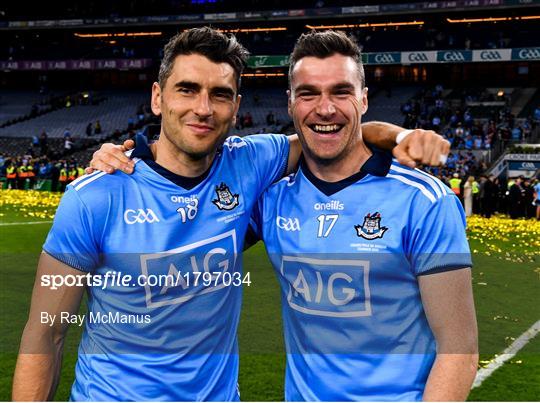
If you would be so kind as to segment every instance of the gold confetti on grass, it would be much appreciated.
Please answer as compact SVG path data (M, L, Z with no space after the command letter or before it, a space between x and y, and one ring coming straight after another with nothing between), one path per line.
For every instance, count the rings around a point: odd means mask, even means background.
M52 219L63 194L43 191L23 190L0 190L0 215L5 216L7 212L13 212L21 215L27 217L45 219Z
M467 234L470 241L478 242L479 248L474 249L474 253L479 253L489 256L493 256L499 259L515 263L532 262L539 256L540 244L540 221L533 219L511 219L506 216L501 215L493 216L490 219L474 215L467 218Z

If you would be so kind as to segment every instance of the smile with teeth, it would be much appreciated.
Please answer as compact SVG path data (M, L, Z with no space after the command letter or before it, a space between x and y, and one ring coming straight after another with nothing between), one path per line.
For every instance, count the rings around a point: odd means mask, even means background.
M334 124L323 125L319 124L313 124L315 125L310 125L310 128L314 131L318 133L334 133L340 131L343 126L344 125Z

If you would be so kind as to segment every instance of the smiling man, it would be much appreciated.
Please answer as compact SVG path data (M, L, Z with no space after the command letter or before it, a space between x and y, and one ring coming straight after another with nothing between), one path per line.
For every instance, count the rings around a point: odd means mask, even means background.
M70 321L41 319L71 317L77 313L84 290L88 289L88 313L80 346L71 400L109 401L113 400L164 401L238 400L238 361L236 332L241 308L242 284L249 283L249 275L243 272L240 257L251 213L258 198L266 188L296 166L300 152L299 139L276 135L226 138L229 127L233 124L240 104L239 83L247 52L234 38L208 28L196 28L177 35L166 45L157 83L152 86L152 111L162 117L160 139L149 147L141 138L129 161L117 148L110 166L135 164L134 174L96 172L78 179L70 185L59 207L40 259L28 322L24 330L13 385L13 400L43 400L52 398L59 379L63 341ZM408 150L423 162L438 161L440 152L447 152L447 143L434 134L419 131L397 149L410 162ZM372 124L365 129L373 143L391 148L400 129L392 125ZM149 282L151 276L173 276L175 284ZM50 287L50 275L58 281ZM103 280L114 278L106 287Z
M367 94L359 48L343 33L328 31L301 35L292 53L289 74L289 107L304 153L299 170L271 186L260 199L253 215L252 228L264 242L281 287L285 343L287 350L285 397L287 401L459 401L466 399L476 372L477 332L471 283L471 258L465 234L465 219L460 203L450 189L428 174L399 164L383 153L371 151L364 142L361 118L367 109Z

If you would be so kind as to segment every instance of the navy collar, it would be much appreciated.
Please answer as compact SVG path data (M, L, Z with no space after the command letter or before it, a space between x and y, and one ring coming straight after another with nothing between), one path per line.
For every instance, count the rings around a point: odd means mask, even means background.
M327 182L316 177L309 169L303 157L301 158L300 165L305 177L318 189L328 197L357 182L369 174L382 177L386 176L389 172L392 161L392 155L390 152L381 150L373 147L369 147L373 153L363 165L360 169L360 171L348 177L336 182Z
M187 177L176 174L163 167L155 162L154 156L149 146L148 141L146 136L142 134L137 134L134 139L135 143L135 147L132 152L130 158L138 158L142 160L152 169L157 173L170 181L183 188L189 190L201 183L208 175L211 169L211 166L201 175L197 177Z

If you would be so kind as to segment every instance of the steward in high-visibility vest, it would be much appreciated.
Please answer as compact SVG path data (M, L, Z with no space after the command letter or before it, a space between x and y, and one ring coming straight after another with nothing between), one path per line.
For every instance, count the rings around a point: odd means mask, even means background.
M479 185L477 181L475 179L472 184L472 192L473 196L479 193L480 191Z
M79 177L80 177L84 175L85 175L85 170L81 167L77 167L78 178Z
M18 184L17 188L22 190L25 188L25 184L27 176L26 167L22 165L17 168L17 173L18 181L17 179Z
M67 185L68 177L68 172L66 168L62 167L59 174L60 190L62 192L64 192Z
M29 182L29 189L33 189L35 185L36 181L34 169L32 164L30 162L30 164L26 166L27 175L27 179Z
M67 182L68 178L68 174L66 169L61 167L59 177L59 182Z
M461 181L457 174L454 174L454 177L449 181L450 185L451 188L454 193L459 196L461 193L460 189Z
M35 173L32 165L29 165L25 167L26 169L26 176L29 178L31 178L35 177Z
M25 166L22 165L17 168L17 176L20 178L24 178L24 180L27 176L27 173L26 166Z
M17 174L14 166L10 165L6 170L6 177L8 180L11 179L15 179L17 176Z
M6 173L7 185L8 189L16 189L17 187L17 174L15 166L14 167L11 163L6 169Z
M68 173L68 181L70 182L74 181L77 177L77 169L73 168L71 168Z

